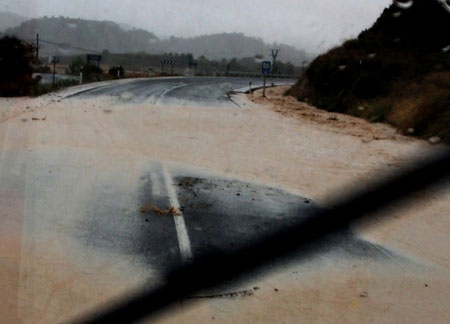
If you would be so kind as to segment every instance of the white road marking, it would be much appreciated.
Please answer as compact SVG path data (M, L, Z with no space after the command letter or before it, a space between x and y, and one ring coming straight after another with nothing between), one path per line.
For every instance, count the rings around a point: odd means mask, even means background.
M161 195L161 184L160 180L157 176L157 173L155 172L151 172L150 177L152 191L152 195L158 197L162 196Z
M162 101L162 100L166 94L176 89L184 87L188 85L189 84L180 84L182 85L178 85L170 88L161 93L161 95L159 95L159 97L155 102L154 104L157 104Z
M173 181L170 174L164 164L161 165L162 174L164 179L165 185L171 206L175 208L179 213L178 215L173 215L178 239L180 252L183 263L188 263L193 260L193 256L190 242L188 234L183 215L180 209L180 205L173 185Z

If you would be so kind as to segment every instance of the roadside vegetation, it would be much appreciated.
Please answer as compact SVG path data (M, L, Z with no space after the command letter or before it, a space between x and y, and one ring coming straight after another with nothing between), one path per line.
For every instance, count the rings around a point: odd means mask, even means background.
M15 37L3 36L0 40L0 96L10 97L15 96L24 96L29 94L35 83L32 78L32 74L33 70L31 65L34 54L34 47L31 45Z
M154 76L161 76L161 60L166 59L170 59L175 62L173 69L174 75L183 75L191 68L191 73L195 69L193 63L197 63L196 75L201 76L225 76L228 71L233 71L255 73L261 73L261 67L262 55L257 55L250 57L215 60L209 59L204 56L196 58L190 53L182 54L169 53L163 54L136 53L120 54L114 54L104 49L102 56L102 65L111 68L122 66L126 72L147 74L150 67ZM280 62L276 62L275 72L281 74L300 75L302 71L301 67L288 62ZM61 63L70 66L75 63L79 66L87 65L83 56L65 56L61 58ZM172 75L172 66L165 65L162 75ZM79 75L79 69L71 69L66 71L67 74Z
M450 144L450 34L443 31L450 30L450 14L438 1L416 0L410 9L400 9L394 4L384 11L373 27L361 33L357 39L350 40L318 57L311 63L306 72L299 80L296 85L286 93L302 101L306 101L324 110L346 113L367 119L373 122L388 122L406 134L426 138L437 137Z
M54 86L51 84L41 84L39 79L32 79L33 72L42 73L50 73L51 69L47 66L42 66L35 61L35 50L34 46L15 37L5 36L0 39L0 69L2 72L0 75L0 96L5 97L28 96L37 96L66 87L78 84L78 80L60 80L56 81Z

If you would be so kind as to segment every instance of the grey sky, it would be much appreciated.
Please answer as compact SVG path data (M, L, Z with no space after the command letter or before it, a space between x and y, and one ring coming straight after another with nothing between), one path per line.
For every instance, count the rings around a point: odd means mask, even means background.
M313 52L322 51L344 40L357 35L361 30L370 27L385 7L390 4L392 0L227 0L79 0L0 0L0 11L10 11L30 17L51 16L65 16L122 22L154 32L158 36L193 36L221 32L243 32L248 35L259 37L268 42L283 42Z

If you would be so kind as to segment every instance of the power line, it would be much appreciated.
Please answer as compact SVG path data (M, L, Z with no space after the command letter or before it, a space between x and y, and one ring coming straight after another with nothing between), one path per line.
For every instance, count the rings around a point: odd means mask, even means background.
M40 39L40 42L49 44L57 46L61 48L71 48L75 49L97 53L102 53L102 51L85 48L74 46L70 44L66 43L59 43L46 40Z

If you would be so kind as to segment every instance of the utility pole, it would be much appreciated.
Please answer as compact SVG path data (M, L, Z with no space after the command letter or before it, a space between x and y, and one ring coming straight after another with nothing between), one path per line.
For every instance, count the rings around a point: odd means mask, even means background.
M266 81L267 77L266 79L266 74L264 74L263 79L263 92L262 97L266 97Z
M55 80L56 68L56 64L59 63L59 59L60 58L56 57L53 56L49 58L49 63L52 64L53 64L53 70L52 85L53 89L55 86Z
M271 49L271 55L273 60L272 61L272 73L274 72L275 68L275 64L278 54L280 50L278 49Z
M55 82L56 66L56 60L53 60L53 69L52 84L52 88L56 87L55 86Z
M39 61L39 46L40 48L39 41L39 35L37 32L36 37L36 63L40 62Z
M303 60L302 63L302 73L305 73L306 69L306 66L308 62L305 60Z

